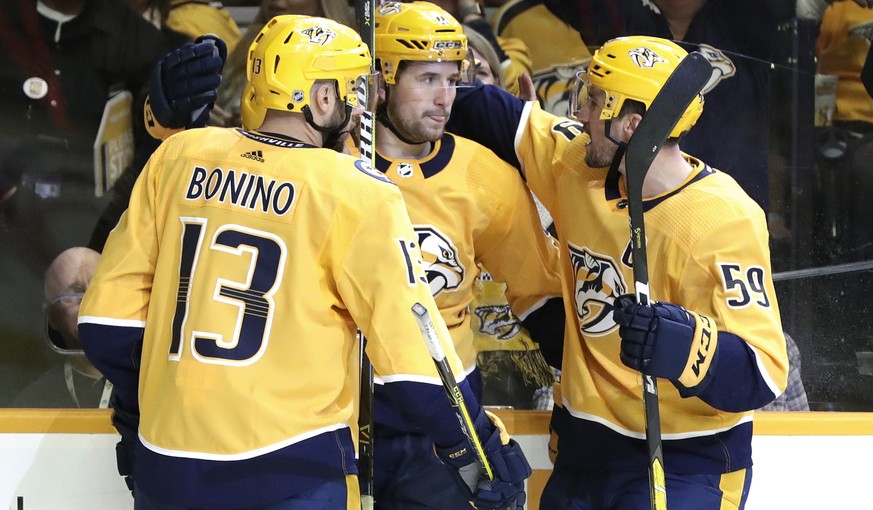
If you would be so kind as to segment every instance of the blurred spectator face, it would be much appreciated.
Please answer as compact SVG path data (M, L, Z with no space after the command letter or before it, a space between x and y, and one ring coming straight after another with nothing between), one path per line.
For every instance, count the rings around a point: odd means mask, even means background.
M71 293L58 296L46 303L46 332L51 347L56 351L65 353L80 352L82 347L79 341L77 326L78 313L83 293Z
M76 247L67 250L58 255L46 271L44 284L46 335L52 349L65 354L82 353L78 335L77 322L80 303L93 274L99 259L99 252L83 247Z
M495 74L487 60L473 47L469 45L469 48L472 52L474 60L473 63L475 73L475 77L486 84L496 85Z

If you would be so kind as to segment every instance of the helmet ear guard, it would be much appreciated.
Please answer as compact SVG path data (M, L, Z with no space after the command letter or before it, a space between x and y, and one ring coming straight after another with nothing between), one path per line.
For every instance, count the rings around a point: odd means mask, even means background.
M633 100L640 102L648 108L669 77L688 52L669 40L646 36L632 36L612 39L595 52L587 69L577 74L570 102L570 116L575 117L587 100L588 87L593 86L606 91L606 99L599 118L608 121L619 116L626 101ZM703 96L699 95L687 108L669 136L675 139L690 130L702 113L704 102Z
M394 84L401 61L434 62L461 62L459 70L463 73L469 68L464 63L468 53L467 38L460 23L440 7L426 1L415 1L410 3L388 2L380 5L376 11L375 44L382 74L386 84Z

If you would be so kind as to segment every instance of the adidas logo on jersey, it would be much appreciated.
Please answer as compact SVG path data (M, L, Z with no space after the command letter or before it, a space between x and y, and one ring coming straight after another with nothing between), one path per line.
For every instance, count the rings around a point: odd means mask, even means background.
M256 161L262 163L264 162L263 155L262 151L259 150L255 151L251 151L241 154L241 157L251 159Z

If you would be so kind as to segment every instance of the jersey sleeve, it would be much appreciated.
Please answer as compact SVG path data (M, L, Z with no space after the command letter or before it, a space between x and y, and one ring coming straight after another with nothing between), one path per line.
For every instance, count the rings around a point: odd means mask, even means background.
M558 247L555 240L543 230L538 212L531 196L520 177L507 165L496 161L489 165L489 170L500 174L500 178L495 178L491 181L505 183L501 188L492 192L499 201L488 228L476 241L477 258L495 279L507 285L505 293L508 302L516 315L522 319L549 299L561 295L561 288Z
M356 323L367 338L367 351L373 366L384 382L384 387L407 421L423 430L439 445L455 444L463 439L432 359L411 310L414 303L420 303L428 309L447 359L456 377L463 376L463 368L454 348L451 337L425 282L419 247L399 191L395 189L381 197L369 209L355 231L349 233L351 240L338 283L338 290ZM478 409L478 404L463 379L459 379L472 413Z
M485 85L478 81L473 87L459 88L446 129L451 133L473 140L490 149L502 159L515 168L521 168L514 148L515 134L525 107L525 102L506 91L492 85Z
M148 162L132 191L129 208L123 214L117 227L110 233L91 283L82 301L78 321L81 340L90 361L115 387L116 405L129 412L137 412L139 369L144 331L158 249L158 240L155 222L155 168L160 168L164 150L160 147Z
M717 351L711 367L711 380L698 396L717 409L732 412L741 412L759 408L775 399L785 390L789 365L769 259L768 237L763 213L758 210L760 218L739 217L726 223L717 231L710 234L691 247L691 259L685 267L679 282L681 288L713 288L711 295L701 295L698 300L689 302L687 308L715 318L718 331ZM707 287L699 286L700 282L708 280Z
M558 180L564 171L582 166L588 137L583 131L581 123L546 112L535 102L526 102L495 86L478 83L475 87L460 89L455 101L447 130L458 135L471 139L490 149L508 164L520 170L529 187L551 213L557 206L556 193Z

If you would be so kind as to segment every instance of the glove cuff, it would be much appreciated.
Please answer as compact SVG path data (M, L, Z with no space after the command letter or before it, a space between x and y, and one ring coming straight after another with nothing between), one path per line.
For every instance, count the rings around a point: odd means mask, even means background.
M688 311L695 321L695 328L690 347L690 351L687 363L682 372L676 381L677 385L684 389L683 394L690 395L700 394L708 383L711 375L710 370L713 364L717 350L718 336L718 331L713 321L707 316Z

